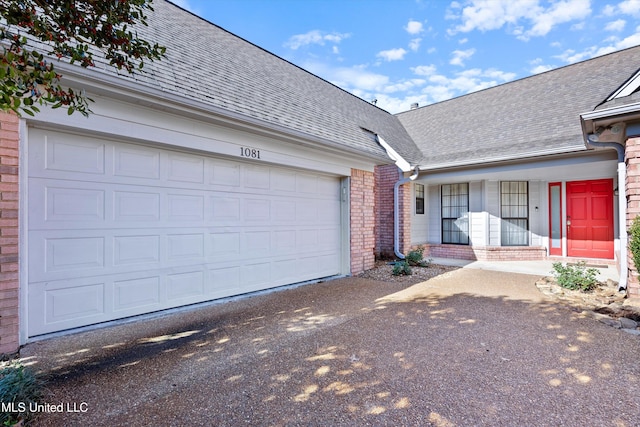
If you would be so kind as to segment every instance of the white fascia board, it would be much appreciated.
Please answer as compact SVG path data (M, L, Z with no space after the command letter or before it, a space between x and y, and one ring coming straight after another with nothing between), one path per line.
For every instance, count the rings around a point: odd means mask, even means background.
M422 171L436 170L461 167L468 167L489 165L489 164L513 161L525 161L533 158L551 155L566 154L577 152L586 151L586 147L583 149L570 149L566 148L533 151L519 156L498 156L487 158L483 158L460 162L452 162L420 165L419 168Z
M636 113L640 112L640 103L635 103L631 104L623 105L604 109L592 111L580 114L581 119L585 121L590 120L594 120Z
M325 139L238 113L176 95L170 92L139 84L134 81L125 80L109 74L85 70L79 67L61 62L55 66L61 70L66 84L70 86L74 83L92 88L115 97L143 105L159 107L166 111L171 111L193 117L221 122L245 130L263 132L268 135L288 138L299 144L314 146L321 145L333 151L338 152L355 154L360 158L366 158L377 164L384 164L385 157L365 152Z
M404 172L408 172L412 170L410 163L408 162L398 153L380 136L376 134L376 137L381 146L386 150L388 156L395 162L396 166Z

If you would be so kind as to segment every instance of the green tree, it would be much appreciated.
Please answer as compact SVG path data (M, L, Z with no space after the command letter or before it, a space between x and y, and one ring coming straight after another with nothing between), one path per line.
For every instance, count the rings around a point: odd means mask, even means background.
M36 105L50 105L54 108L65 107L70 115L76 111L86 116L91 112L89 104L92 100L83 93L60 85L61 76L54 67L55 59L76 63L85 68L94 66L94 52L101 51L98 55L114 67L132 74L143 69L145 60L159 60L164 56L165 47L142 39L129 28L138 25L147 25L145 12L152 10L152 0L0 0L0 43L2 47L0 60L1 110L32 115L40 111Z

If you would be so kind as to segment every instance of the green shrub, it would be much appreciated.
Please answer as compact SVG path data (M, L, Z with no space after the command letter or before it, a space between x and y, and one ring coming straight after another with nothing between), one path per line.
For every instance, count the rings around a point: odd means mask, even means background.
M629 230L629 246L635 266L637 271L640 271L640 216L636 216Z
M392 273L394 276L405 275L410 275L412 274L412 270L408 263L405 260L401 261L395 262Z
M42 396L42 389L43 383L30 369L24 366L19 361L13 360L0 363L0 402L7 404L13 404L16 412L0 412L0 425L7 426L11 426L16 424L23 420L26 424L36 415L30 411L30 403L37 403Z
M565 288L575 290L589 291L595 289L598 283L596 278L598 273L598 270L594 268L586 268L586 264L583 260L574 265L567 264L566 266L559 262L553 263L554 275L559 285Z
M411 251L406 255L405 259L407 263L411 266L429 267L431 260L423 260L424 247L419 247L416 249Z

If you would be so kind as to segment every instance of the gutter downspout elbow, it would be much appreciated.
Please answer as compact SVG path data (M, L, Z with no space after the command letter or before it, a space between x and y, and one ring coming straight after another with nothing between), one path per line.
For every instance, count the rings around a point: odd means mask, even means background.
M398 259L405 259L405 255L400 252L400 223L399 194L399 190L400 186L408 182L413 181L418 178L420 170L417 166L410 177L401 179L397 181L394 185L394 253Z
M613 142L601 142L597 141L598 136L594 134L589 134L586 138L586 143L587 147L596 148L612 148L616 150L618 154L618 197L620 253L620 278L618 288L619 291L627 288L628 262L628 236L626 224L627 209L626 190L625 186L626 182L625 149L621 144Z

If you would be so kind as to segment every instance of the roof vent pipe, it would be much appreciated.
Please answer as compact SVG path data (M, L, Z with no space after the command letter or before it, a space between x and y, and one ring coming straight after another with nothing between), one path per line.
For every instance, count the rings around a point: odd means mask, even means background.
M399 214L400 216L399 201L399 187L404 184L408 182L413 181L418 178L419 174L419 169L416 167L413 171L413 173L410 177L401 179L396 182L394 186L394 252L397 258L401 259L405 259L405 255L400 252L400 221Z
M417 109L419 107L419 103L412 103L410 107L411 110Z

